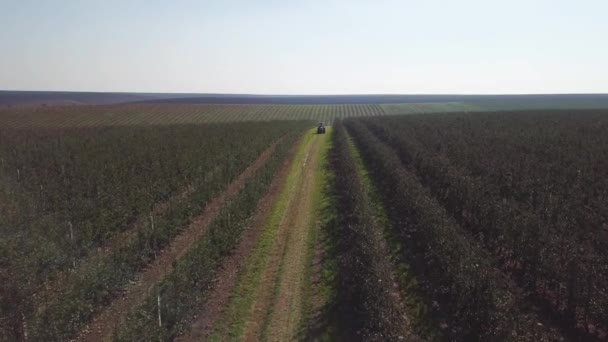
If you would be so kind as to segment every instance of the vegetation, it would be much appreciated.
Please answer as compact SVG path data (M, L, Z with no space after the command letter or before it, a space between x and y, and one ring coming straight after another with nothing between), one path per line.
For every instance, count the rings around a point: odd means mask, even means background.
M504 340L514 337L519 340L553 340L555 332L543 326L534 315L526 313L517 292L502 276L492 264L489 254L461 228L421 183L417 176L406 168L394 151L382 143L360 122L352 120L347 123L365 160L371 169L380 191L383 195L396 236L401 240L414 271L440 324L444 327L446 338L450 340Z
M201 102L175 99L175 102L169 101L104 105L26 106L6 107L0 106L0 128L62 127L127 126L179 124L196 124L218 122L290 120L315 120L331 124L334 120L355 117L430 113L541 110L557 110L604 109L608 108L608 99L604 96L598 95L560 96L556 95L504 96L442 96L424 95L402 96L380 95L376 96L341 96L325 98L325 104L314 104L313 99L298 99L308 104L295 104L287 97L278 97L257 103L253 98L209 98ZM221 101L216 104L207 101ZM360 103L367 100L372 102Z
M483 103L446 102L441 104L341 105L277 105L143 104L15 109L0 114L0 181L0 340L69 340L108 306L172 244L205 208L218 208L202 236L181 249L182 255L130 304L127 321L115 333L115 340L172 340L190 328L191 320L208 301L219 271L239 270L233 283L216 288L230 301L214 312L214 326L204 328L212 340L256 335L270 340L277 325L274 313L300 312L284 336L296 331L300 338L339 340L509 341L606 340L608 333L608 118L603 110L506 112L475 112L485 108ZM248 248L225 259L237 245L280 166L294 158L277 197L255 236L245 235ZM223 205L207 205L240 175L250 175ZM312 119L334 123L329 136L301 135ZM287 121L162 125L166 123L266 120L280 118ZM460 111L454 113L394 116L385 114L435 110ZM298 287L297 305L289 298ZM284 261L297 254L294 264Z
M15 108L8 110L0 111L0 127L73 127L135 125L158 125L221 122L256 121L287 120L311 120L322 121L329 124L336 118L385 115L384 111L380 105L374 104L297 105L267 105L245 104L224 105L218 104L123 104L121 105L86 106L47 107L31 108Z
M479 104L468 103L464 102L421 102L419 103L413 102L411 103L405 103L383 104L381 106L387 114L391 115L404 114L438 113L456 112L475 111L479 110L480 108Z
M254 302L256 293L259 289L265 267L271 258L272 251L275 245L280 238L280 225L289 206L290 195L295 189L297 180L302 171L299 162L293 162L290 167L281 191L274 202L260 236L243 268L238 277L237 283L232 292L230 303L228 303L225 316L219 324L214 327L214 334L208 339L214 341L220 341L227 336L235 340L241 338L244 330L246 313L250 311ZM312 135L306 134L295 151L294 160L299 161L304 157L307 145L311 143Z
M419 285L411 270L412 266L403 256L403 246L395 235L390 222L387 211L382 201L381 195L375 185L371 176L351 136L346 134L350 151L356 165L358 174L368 198L367 204L371 210L376 228L374 232L378 244L385 245L382 257L391 269L393 285L400 294L400 299L404 306L404 314L407 318L410 334L418 336L425 341L434 341L441 340L440 328L430 314L430 309L421 294L422 290Z
M584 336L588 339L603 338L607 316L606 221L606 161L608 142L604 133L607 122L602 111L580 111L574 114L568 112L490 113L391 117L359 120L351 124L355 132L366 132L369 139L382 141L390 145L383 147L397 155L403 168L412 174L470 240L489 253L491 264L505 277L512 279L513 293L520 293L525 305L536 307L546 323L557 328L567 336Z
M340 307L336 315L340 316L342 337L346 340L361 339L397 340L410 334L411 327L405 322L403 308L395 301L392 275L386 252L380 242L382 229L377 222L368 196L346 139L346 132L339 122L334 131L334 140L331 158L335 174L335 186L339 216L337 224L340 238L337 242L338 264L340 275L339 291L337 301Z
M65 339L90 318L99 306L106 304L135 273L149 262L204 206L207 201L252 162L262 150L287 133L301 131L301 123L289 123L159 127L141 128L95 128L76 130L4 130L1 135L2 174L3 181L1 227L3 236L1 248L2 284L2 308L7 336L22 336L27 325L30 336L46 339ZM163 210L154 210L157 202L166 202Z
M489 96L494 98L485 99L480 97L473 99L455 98L451 96L450 101L440 102L420 102L398 103L382 104L381 106L387 115L408 114L441 113L449 113L501 111L501 112L510 111L526 111L537 110L541 111L554 110L569 110L576 113L582 109L600 109L605 110L608 106L604 100L588 98L571 99L563 98L559 99L555 98L547 98L531 96L504 98Z
M284 160L295 138L300 135L292 134L282 143L271 159L248 181L237 197L221 210L220 214L211 225L208 233L176 264L173 272L154 289L150 291L151 295L144 304L132 312L127 322L118 333L117 340L127 341L140 340L170 340L188 326L184 326L204 300L210 288L210 284L222 258L226 256L237 243L242 232L246 228L259 200L269 186L275 173ZM159 310L158 304L159 298L161 303L160 312L162 324L159 325L157 314Z

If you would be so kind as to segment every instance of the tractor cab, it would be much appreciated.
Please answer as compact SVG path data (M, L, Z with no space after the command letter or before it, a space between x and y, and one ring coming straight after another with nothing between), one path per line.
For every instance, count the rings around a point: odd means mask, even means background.
M317 130L317 134L325 134L325 127L323 123L324 122L320 122L318 125Z

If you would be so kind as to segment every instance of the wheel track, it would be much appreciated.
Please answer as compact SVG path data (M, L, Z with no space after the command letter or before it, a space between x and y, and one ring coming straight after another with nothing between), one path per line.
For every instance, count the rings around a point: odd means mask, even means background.
M289 288L293 288L293 282L302 283L290 275L296 270L303 276L303 262L295 263L287 262L288 266L293 266L286 268L286 258L302 257L298 254L293 254L294 248L301 249L294 246L305 245L306 230L299 232L300 241L294 241L294 231L304 229L304 222L298 213L302 213L309 208L302 207L302 199L307 198L310 188L304 189L304 180L314 175L314 165L308 161L312 153L312 160L318 159L318 149L320 139L315 139L306 147L306 151L301 161L297 161L301 166L297 176L298 181L294 183L294 187L290 192L287 209L283 214L279 227L278 240L274 247L269 261L262 276L262 282L256 291L254 303L247 317L243 340L248 341L258 340L267 331L274 331L276 310L278 304L284 312L284 307L289 303L293 305L291 313L299 315L299 303L292 302L293 298L299 299L299 295L295 297L290 293L286 293L284 287L289 283ZM295 332L295 327L291 327Z
M295 199L289 209L287 225L290 229L282 265L283 273L278 284L277 295L270 312L270 317L262 332L270 341L283 341L295 339L302 312L302 290L307 252L307 238L312 225L313 214L312 210L312 200L315 171L319 164L320 136L311 143L311 152L307 153L302 164L302 179L298 186Z
M207 339L212 332L212 328L225 311L230 295L238 280L238 275L244 266L244 263L254 247L263 229L272 209L272 205L280 194L282 185L287 177L297 143L290 153L291 158L288 158L284 163L273 180L268 191L259 201L256 212L251 221L234 251L226 259L219 268L220 270L215 278L213 288L210 293L207 300L192 323L188 332L182 336L178 337L175 341L198 341Z
M304 280L308 253L308 244L309 232L312 226L312 198L315 170L318 165L323 136L314 135L305 137L290 168L287 184L282 191L282 200L274 206L280 211L274 213L277 217L275 223L269 222L272 232L271 244L260 261L256 275L252 278L246 277L248 282L239 284L222 320L218 322L211 340L221 341L238 339L247 341L268 340L292 340L297 338L301 316Z

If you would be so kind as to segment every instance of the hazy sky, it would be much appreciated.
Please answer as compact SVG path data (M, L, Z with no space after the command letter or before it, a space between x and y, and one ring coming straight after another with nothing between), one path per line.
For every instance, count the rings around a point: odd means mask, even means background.
M519 93L608 92L608 0L456 0L384 1L380 0L244 1L216 1L0 0L0 90L51 90L297 94L392 93Z

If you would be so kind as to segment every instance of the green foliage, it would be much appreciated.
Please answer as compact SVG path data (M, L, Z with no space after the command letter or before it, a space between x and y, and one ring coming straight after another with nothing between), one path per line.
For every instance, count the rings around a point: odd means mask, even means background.
M326 127L328 138L324 138L323 145L320 150L319 167L315 171L314 179L312 212L316 215L309 230L306 267L302 287L303 292L299 339L310 341L335 341L339 335L334 309L337 307L335 303L340 290L337 285L338 276L337 255L335 247L339 238L337 226L337 219L338 213L335 198L334 180L336 175L330 165L329 154L333 147L332 137L333 129Z
M343 340L370 339L397 340L399 336L403 337L404 326L398 325L403 322L391 296L389 291L392 284L390 270L378 249L378 234L381 230L377 225L369 203L369 199L348 146L343 126L339 121L334 130L333 148L330 156L335 175L335 184L337 199L339 238L337 243L339 275L338 312L340 328Z
M551 332L534 323L535 319L521 311L516 293L493 266L489 254L457 225L415 175L406 168L395 152L381 142L360 122L352 120L348 125L366 162L369 166L382 194L397 236L401 239L405 247L403 251L411 261L413 268L429 302L433 304L435 314L445 328L445 335L451 340L536 340L553 337Z
M213 278L222 259L234 248L257 206L259 200L268 188L277 170L284 160L297 134L291 134L279 147L271 159L247 181L245 186L236 198L228 203L221 211L219 215L212 223L208 233L181 259L177 262L172 273L155 288L146 302L131 313L127 322L117 333L117 339L122 341L145 340L170 340L186 329L188 321L206 298ZM161 299L161 307L162 327L158 326L157 316L158 304L158 295Z
M412 266L403 256L403 246L393 230L381 197L362 158L351 137L346 135L351 155L356 165L364 189L367 194L367 205L371 208L379 235L387 243L387 253L391 254L386 259L391 261L391 266L401 294L401 298L404 302L407 317L410 323L409 329L425 341L438 341L442 339L440 328L431 315L431 303L426 303L423 296L417 280L411 270Z
M382 104L381 106L387 114L393 115L400 114L411 114L434 113L460 112L467 111L478 111L479 107L475 104L460 102L422 102L420 103L406 103Z
M491 99L463 99L459 102L420 102L400 103L382 104L380 105L387 115L408 114L445 113L478 112L505 111L558 110L605 109L608 107L608 103L603 99L587 99L581 98L577 99L557 98L527 98L523 96L516 99L501 99L497 98Z
M133 127L73 129L65 130L3 130L0 134L0 182L2 210L0 256L3 277L10 280L0 285L4 322L8 322L9 336L21 337L24 321L28 323L30 337L45 340L66 340L103 305L109 302L134 274L148 263L204 206L213 195L222 189L274 141L286 133L300 131L302 123L280 123L218 124L199 126ZM151 229L150 216L153 212L154 229ZM102 253L98 248L109 249ZM113 241L115 237L127 237Z
M608 124L605 113L596 111L544 112L502 114L434 115L380 120L366 120L366 125L399 152L402 160L416 170L421 179L448 212L496 257L496 265L513 279L535 302L540 304L554 323L572 334L591 336L595 333L589 326L604 327L608 319L608 238L606 234L608 185L604 176L608 173L608 140L605 130Z
M262 275L269 259L272 257L271 252L278 236L280 225L289 204L289 199L302 172L301 164L297 162L292 162L281 190L274 203L260 235L256 241L255 245L238 277L237 283L232 291L230 301L227 305L226 312L223 319L214 326L214 333L208 340L213 341L220 341L228 335L231 339L240 339L246 324L245 318L251 307L255 298L255 292L258 288L262 280ZM313 138L312 134L305 134L300 141L293 157L293 161L302 160Z
M338 104L324 105L262 104L125 104L117 105L81 106L44 108L16 108L3 112L0 108L0 128L5 127L15 128L20 127L78 127L130 125L137 126L146 125L193 124L224 122L290 120L311 120L322 121L328 124L339 118L385 115L383 108L377 104Z

